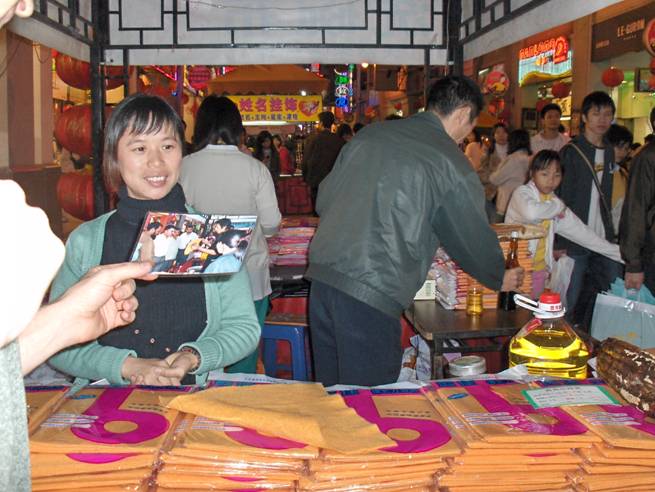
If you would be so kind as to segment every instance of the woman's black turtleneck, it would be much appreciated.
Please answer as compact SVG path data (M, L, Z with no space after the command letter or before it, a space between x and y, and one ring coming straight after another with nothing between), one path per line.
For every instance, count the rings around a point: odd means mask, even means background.
M151 282L138 281L135 294L140 304L135 321L126 327L111 331L98 339L100 344L115 347L135 350L139 357L161 359L176 351L180 344L197 340L205 327L207 318L204 285L200 278L181 278L161 277ZM107 221L101 260L101 265L127 261L133 249L146 213L150 211L175 212L186 213L184 192L180 186L176 185L167 196L159 200L140 200L129 197L124 186L119 192L119 200L116 212Z

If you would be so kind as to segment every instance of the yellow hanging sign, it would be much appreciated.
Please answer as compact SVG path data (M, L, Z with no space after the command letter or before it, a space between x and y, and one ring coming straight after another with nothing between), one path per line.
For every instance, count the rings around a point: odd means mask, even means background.
M227 95L238 107L244 122L253 121L285 121L290 123L311 122L316 121L319 113L322 109L322 99L321 95L313 96L279 95Z

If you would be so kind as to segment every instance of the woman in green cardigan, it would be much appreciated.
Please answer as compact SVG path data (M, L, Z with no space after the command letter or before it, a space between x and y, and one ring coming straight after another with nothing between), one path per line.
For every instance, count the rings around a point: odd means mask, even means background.
M230 277L178 278L162 277L153 282L137 282L135 295L139 302L139 312L135 321L123 328L106 334L95 341L65 350L50 359L51 365L83 382L106 378L111 384L131 384L168 385L204 383L209 371L230 365L248 355L257 347L260 336L260 327L255 315L247 272L243 269ZM189 213L182 188L177 183L181 164L184 139L184 127L177 113L164 101L157 97L138 94L124 99L113 111L106 127L103 169L109 188L118 192L119 202L116 210L81 225L72 233L67 243L65 261L52 286L51 299L59 297L91 268L97 265L127 261L147 211Z

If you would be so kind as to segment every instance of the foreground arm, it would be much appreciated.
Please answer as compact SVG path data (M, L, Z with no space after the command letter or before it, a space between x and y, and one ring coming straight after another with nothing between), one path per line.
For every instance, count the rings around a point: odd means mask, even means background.
M142 278L148 274L151 268L151 263L126 263L94 268L55 302L40 309L19 338L23 374L29 372L53 354L69 346L93 340L114 328L132 323L138 303L133 294L135 287L134 278Z

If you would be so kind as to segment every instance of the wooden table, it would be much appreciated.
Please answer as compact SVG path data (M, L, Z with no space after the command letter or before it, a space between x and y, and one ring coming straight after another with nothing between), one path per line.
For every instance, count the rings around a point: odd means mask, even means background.
M500 310L485 310L480 317L470 317L463 311L452 311L444 309L439 303L432 300L416 301L406 310L405 314L416 330L429 345L431 354L431 379L440 379L444 378L443 363L444 343L451 339L494 339L500 337L512 336L532 317L532 313L523 309L508 312ZM471 347L453 347L452 351L466 353L474 352L497 351L502 349L502 344L495 340L486 345Z

